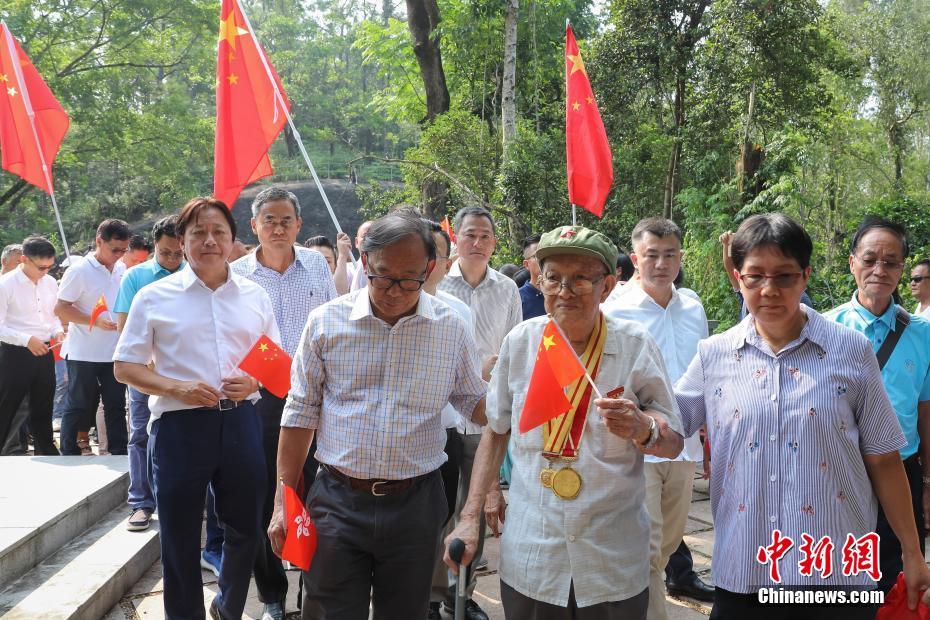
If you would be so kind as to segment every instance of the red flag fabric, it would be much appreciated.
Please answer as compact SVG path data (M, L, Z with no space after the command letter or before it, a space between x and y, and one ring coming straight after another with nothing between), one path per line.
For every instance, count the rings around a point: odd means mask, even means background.
M613 183L613 173L612 156L599 110L571 26L566 27L566 148L569 200L573 204L584 208L600 218L603 213L604 205Z
M524 433L568 411L571 405L563 390L585 374L585 370L577 356L554 322L551 318L545 327L537 353L536 360L520 418L519 429Z
M913 611L909 610L907 604L907 595L906 586L904 580L903 572L899 572L895 585L887 595L884 603L878 610L875 620L930 620L930 609L922 601L918 603L917 609Z
M52 337L49 342L49 347L53 352L53 357L54 361L63 361L64 359L61 355L61 347L64 341L58 342L56 338Z
M109 311L104 295L102 293L93 307L90 316L89 331L92 330L95 322L101 313Z
M284 495L286 522L286 538L282 549L281 558L299 567L305 571L309 570L317 545L317 533L315 525L311 519L302 501L294 489L284 484Z
M447 215L443 220L440 224L442 230L446 232L449 236L452 243L456 243L455 235L451 224Z
M275 92L276 86L289 111L290 107L281 82L263 49L257 45L237 0L222 0L217 66L216 129L214 187L214 197L222 201L231 209L245 185L272 174L268 150L286 123L286 117Z
M69 118L4 22L0 21L0 156L0 164L4 170L19 176L29 183L38 187L51 194L53 190L52 177L52 165L57 155L61 143L69 127ZM43 158L46 167L43 171Z
M285 398L290 388L290 376L291 358L285 351L266 336L262 335L254 345L239 365L239 368L258 380L270 392L280 398Z

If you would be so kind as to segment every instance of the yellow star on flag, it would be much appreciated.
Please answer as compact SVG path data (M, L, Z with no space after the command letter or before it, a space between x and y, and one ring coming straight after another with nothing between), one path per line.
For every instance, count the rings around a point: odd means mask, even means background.
M580 53L573 55L570 54L565 57L572 62L572 65L570 75L573 75L575 72L580 71L586 76L587 76L584 64L581 57Z
M0 74L0 82L7 82L8 80L8 76L5 74Z
M229 84L233 85L238 84L238 80L239 80L238 76L234 74L230 74L227 78Z
M259 346L259 350L263 352L267 351L269 347L268 346L266 343L261 343Z
M587 97L587 99L586 99L588 104L592 104L594 103L594 99L591 97Z
M14 97L18 94L18 93L15 87L12 87L7 89L9 96Z
M556 344L555 341L554 336L544 336L543 341L543 345L546 351L547 351Z
M226 40L232 49L236 50L236 37L243 35L248 34L248 31L238 26L235 17L235 11L231 11L225 21L221 19L219 40L221 41Z
M572 103L572 106L573 110L578 111L580 108L580 103L576 101Z

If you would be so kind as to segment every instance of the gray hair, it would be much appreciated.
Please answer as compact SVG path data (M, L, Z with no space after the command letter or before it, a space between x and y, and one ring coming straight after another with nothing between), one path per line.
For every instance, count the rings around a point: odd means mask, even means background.
M0 260L5 261L15 252L19 252L22 253L22 244L11 244L4 247L0 256Z
M279 187L272 186L259 192L254 199L251 205L252 216L257 217L262 207L267 203L282 200L286 200L290 202L295 210L296 217L300 217L301 210L298 198L294 193Z
M400 242L410 236L416 236L422 241L429 260L436 260L436 246L431 232L422 219L403 213L390 213L373 221L362 243L361 252L367 253L381 250Z
M485 217L490 221L492 229L492 233L496 235L496 225L490 212L485 208L478 206L467 206L469 207L464 207L457 212L454 218L454 228L456 232L460 230L465 217L471 216L480 217Z

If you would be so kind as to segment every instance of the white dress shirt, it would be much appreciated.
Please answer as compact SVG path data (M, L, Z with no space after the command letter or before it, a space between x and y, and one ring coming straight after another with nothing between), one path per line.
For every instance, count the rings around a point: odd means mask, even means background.
M421 292L415 313L390 325L373 315L367 288L340 297L311 312L292 366L291 387L280 423L284 427L316 429L317 460L356 478L393 480L410 478L436 470L445 462L446 431L441 422L441 409L448 402L469 419L487 389L481 377L475 346L464 321L452 308Z
M930 305L929 305L921 311L919 302L915 307L913 314L924 318L930 320Z
M230 271L226 282L214 291L207 287L189 267L142 288L134 299L112 360L141 364L154 363L154 371L162 376L181 381L201 381L221 391L223 378L247 375L237 367L261 335L266 335L280 346L280 337L269 296L259 285ZM149 401L153 421L166 411L194 409L198 407L167 396L152 396ZM248 398L254 402L260 395L254 391Z
M92 252L83 258L72 256L72 264L65 272L59 288L58 299L63 301L72 303L75 309L85 314L90 314L99 298L103 293L108 308L114 308L123 275L126 269L125 264L121 261L117 261L110 270L98 262L95 256ZM70 360L96 362L111 362L119 335L115 330L105 330L98 327L91 330L89 325L70 324L61 355ZM111 312L101 315L115 322L115 318Z
M648 586L650 565L649 550L649 518L646 510L642 453L629 441L610 433L591 400L587 413L587 423L579 448L579 458L572 466L584 480L579 496L573 500L563 500L541 484L539 476L548 463L543 456L543 430L540 426L525 433L519 432L519 422L543 331L548 320L544 315L521 323L506 337L491 381L487 403L488 426L497 433L511 432L510 444L514 464L501 545L499 572L502 581L532 599L563 607L567 606L571 584L579 608L609 601L621 601L637 595ZM681 433L681 424L660 350L644 327L608 316L605 348L595 381L602 394L623 385L626 397L667 417L671 429Z
M349 282L349 291L352 292L367 287L368 281L367 274L361 261L361 258L355 263L349 263L346 265L347 273L347 278Z
M60 322L54 312L58 291L57 281L45 273L36 284L27 276L21 267L0 276L0 342L26 347L31 337L35 337L44 342L63 330Z
M474 337L474 326L473 317L470 309L461 300L446 292L437 290L435 297L448 305L460 315L465 321L472 339ZM443 408L441 413L442 417L442 423L445 428L455 428L460 432L464 433L466 429L466 424L470 424L452 405L447 403Z
M673 385L684 374L697 351L698 343L708 336L707 318L701 302L679 290L673 290L671 300L665 308L660 305L638 285L630 284L624 287L622 293L601 306L606 315L635 322L647 328L661 351ZM697 433L686 438L683 452L675 459L664 459L648 455L644 458L647 462L682 461L703 462L703 448Z

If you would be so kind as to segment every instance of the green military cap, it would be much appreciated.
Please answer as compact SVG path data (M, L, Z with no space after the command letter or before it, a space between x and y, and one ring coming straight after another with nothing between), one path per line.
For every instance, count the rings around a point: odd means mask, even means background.
M615 273L618 254L618 250L608 237L601 233L581 226L561 226L542 235L535 253L536 258L540 261L550 256L564 254L572 254L596 258L604 264L610 274Z

